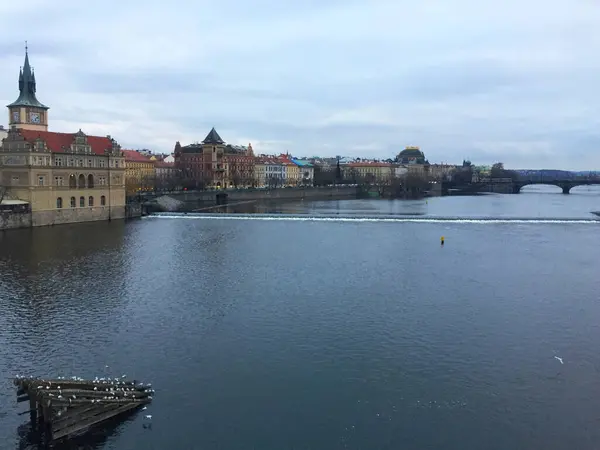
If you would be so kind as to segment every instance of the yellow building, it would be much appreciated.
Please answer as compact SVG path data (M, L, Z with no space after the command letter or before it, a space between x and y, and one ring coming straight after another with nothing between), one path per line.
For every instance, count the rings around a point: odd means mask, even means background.
M265 187L266 183L266 172L267 162L265 158L261 157L255 157L255 183L256 187L261 187L259 188Z
M132 195L140 191L149 191L153 189L156 177L154 160L147 156L135 150L123 150L125 158L125 165L126 169L125 174L125 179L127 195Z
M345 179L350 180L374 182L376 181L387 180L395 176L395 173L392 164L388 163L364 161L354 162L346 164L342 166L343 176Z
M108 219L125 217L124 158L120 147L112 137L88 136L80 130L76 133L60 133L48 131L48 108L36 99L36 82L26 53L24 66L19 75L19 98L8 106L10 129L0 148L0 183L7 191L6 198L28 202L33 226Z

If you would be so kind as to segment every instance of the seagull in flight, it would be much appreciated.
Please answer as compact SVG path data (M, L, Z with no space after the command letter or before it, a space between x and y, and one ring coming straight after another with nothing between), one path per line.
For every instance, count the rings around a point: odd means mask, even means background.
M563 359L561 357L555 356L553 357L558 360L561 364L564 364Z

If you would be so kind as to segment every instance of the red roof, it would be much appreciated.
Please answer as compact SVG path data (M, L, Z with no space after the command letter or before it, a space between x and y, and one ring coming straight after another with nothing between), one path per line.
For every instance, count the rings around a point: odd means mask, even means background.
M174 163L170 162L166 162L162 160L158 160L154 162L155 167L160 168L174 168Z
M122 150L124 154L126 162L127 161L132 162L149 163L153 162L153 161L149 159L151 158L144 155L137 151L133 150Z
M52 152L59 153L63 153L68 152L75 139L76 133L64 133L44 131L40 131L20 129L19 132L29 143L33 142L37 139L40 138L45 141L46 145ZM110 138L97 136L86 136L88 145L90 145L93 153L99 155L104 155L106 150L112 148L112 143Z

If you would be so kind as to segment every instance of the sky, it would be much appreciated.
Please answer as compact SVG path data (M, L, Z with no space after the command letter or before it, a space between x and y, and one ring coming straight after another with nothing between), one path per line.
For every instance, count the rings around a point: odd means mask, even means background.
M407 145L420 146L431 163L459 163L468 158L476 165L503 162L508 169L547 168L600 171L600 3L596 0L505 0L496 3L477 0L301 0L265 0L173 1L143 0L88 2L69 0L30 0L26 2L0 2L0 100L6 105L18 97L18 72L24 58L24 41L28 41L30 61L36 73L38 99L49 106L49 130L113 136L125 148L148 148L156 152L171 152L177 140L183 145L202 140L213 125L228 144L252 145L257 153L289 152L298 156L393 157ZM7 126L8 112L0 122Z

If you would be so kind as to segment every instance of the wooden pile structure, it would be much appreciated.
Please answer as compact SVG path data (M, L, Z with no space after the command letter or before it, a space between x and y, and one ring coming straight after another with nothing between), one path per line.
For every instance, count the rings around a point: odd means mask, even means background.
M69 379L60 378L56 379L45 379L17 377L13 380L17 389L17 402L29 401L29 410L32 427L39 430L49 442L83 431L102 422L151 402L154 391L149 384L145 385L134 380L130 382L123 379L98 378L92 381L86 380L76 377Z

